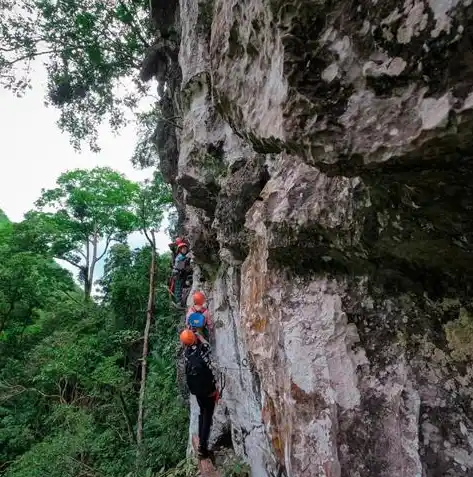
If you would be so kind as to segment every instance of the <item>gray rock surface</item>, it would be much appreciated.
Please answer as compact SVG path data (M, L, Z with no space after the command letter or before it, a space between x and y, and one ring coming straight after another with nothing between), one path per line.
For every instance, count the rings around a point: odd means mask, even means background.
M471 297L473 266L473 171L471 155L473 139L473 7L470 0L343 1L276 0L183 0L169 3L165 26L172 24L179 38L166 70L181 73L169 76L163 98L165 116L179 117L177 129L157 136L162 166L173 187L198 266L193 285L208 293L211 312L216 323L215 355L228 380L224 398L218 409L212 439L214 443L230 425L235 451L250 463L253 476L322 477L460 477L473 475L473 436L472 385L473 325ZM191 432L195 431L196 408L192 406ZM161 10L154 5L156 24Z

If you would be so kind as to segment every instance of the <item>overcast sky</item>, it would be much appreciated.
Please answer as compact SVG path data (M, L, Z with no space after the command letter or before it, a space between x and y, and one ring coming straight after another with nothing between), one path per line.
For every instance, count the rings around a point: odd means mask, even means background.
M135 141L135 129L133 125L124 129L117 138L105 127L100 139L102 152L95 154L85 150L80 154L76 153L70 145L67 135L61 133L56 125L58 111L43 105L45 77L41 70L35 74L34 88L23 98L17 98L9 92L0 88L0 142L2 150L0 157L0 207L13 222L22 220L23 214L32 208L35 200L39 197L42 188L53 188L59 175L69 169L80 168L92 168L98 166L109 166L125 174L128 178L138 181L152 176L152 170L139 171L133 168L130 161ZM161 251L168 250L169 237L162 231L158 238L158 247ZM130 245L139 246L145 242L138 232L130 238Z

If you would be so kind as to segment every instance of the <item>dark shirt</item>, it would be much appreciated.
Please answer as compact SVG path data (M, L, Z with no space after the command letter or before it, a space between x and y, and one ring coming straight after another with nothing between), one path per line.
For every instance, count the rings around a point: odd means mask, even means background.
M198 342L197 344L189 347L186 350L185 356L188 358L195 353L199 354L202 359L212 374L215 387L217 385L215 377L215 367L212 361L211 356L211 350L210 345L206 343Z

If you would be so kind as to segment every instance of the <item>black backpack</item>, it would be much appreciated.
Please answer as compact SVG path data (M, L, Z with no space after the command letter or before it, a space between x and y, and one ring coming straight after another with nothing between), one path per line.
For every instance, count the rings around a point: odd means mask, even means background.
M185 352L185 358L186 362L185 367L186 377L187 383L190 393L199 396L208 396L216 391L216 387L213 373L210 367L208 356L209 352L202 344L200 344L187 348Z

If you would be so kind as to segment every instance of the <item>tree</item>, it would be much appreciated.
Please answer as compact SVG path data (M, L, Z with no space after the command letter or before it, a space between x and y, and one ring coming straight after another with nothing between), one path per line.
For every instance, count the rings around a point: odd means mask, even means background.
M28 325L32 323L35 310L45 305L45 301L49 290L54 289L65 294L73 289L73 283L69 273L46 257L34 253L27 248L21 246L19 238L19 227L15 224L11 224L5 216L3 216L3 224L0 224L0 337L8 327L10 336L21 336Z
M76 169L62 174L58 179L56 188L44 191L36 203L39 210L28 214L27 218L31 224L30 231L37 236L36 242L43 241L55 257L64 260L79 270L79 277L84 286L85 299L89 299L91 294L96 264L105 256L112 241L123 241L128 233L136 228L136 217L133 210L134 201L138 192L138 185L128 180L121 174L109 168L96 168L91 170ZM99 244L103 243L103 250L99 253ZM45 212L45 208L50 208L54 212Z
M137 436L138 452L140 452L143 439L144 404L145 396L147 373L147 364L149 349L149 338L151 326L154 319L156 280L156 241L155 234L160 226L166 210L172 202L172 195L169 185L165 183L161 173L155 173L153 181L146 181L143 185L138 196L137 207L138 222L140 229L147 238L151 250L151 254L149 272L149 286L145 328L144 332L141 365L141 376L137 424Z
M113 477L131 475L157 475L161 469L170 469L182 460L187 444L188 411L177 390L175 360L178 343L176 329L181 318L170 306L167 293L167 275L171 258L169 253L155 256L155 291L151 310L147 310L152 250L150 245L132 251L127 244L117 243L110 246L101 282L102 300L82 301L83 292L74 284L71 274L56 264L52 257L52 248L69 244L67 236L56 233L57 224L42 212L20 223L11 223L3 216L0 225L0 313L9 312L11 302L13 311L4 322L0 340L0 473L3 477L72 476ZM149 211L143 218L148 236L153 237L151 230L158 225L166 206L167 189L158 180L143 189L162 191L161 195L135 195L135 208L140 196L141 211ZM146 365L146 395L144 401L146 416L143 425L139 474L135 474L137 447L138 409L142 379L143 333L148 318L160 316L149 330L149 348ZM64 198L62 208L55 208L52 216L71 207Z
M58 127L70 134L74 147L79 148L82 141L88 140L92 150L98 150L97 131L100 123L107 117L114 131L124 124L126 109L136 107L138 99L138 90L145 87L135 79L135 91L130 91L133 85L131 78L138 70L153 35L150 29L148 2L141 0L120 0L113 2L102 0L24 0L19 4L13 0L1 0L0 35L0 83L20 96L31 87L31 73L36 59L44 61L48 73L47 94L47 103L59 107L61 111Z

